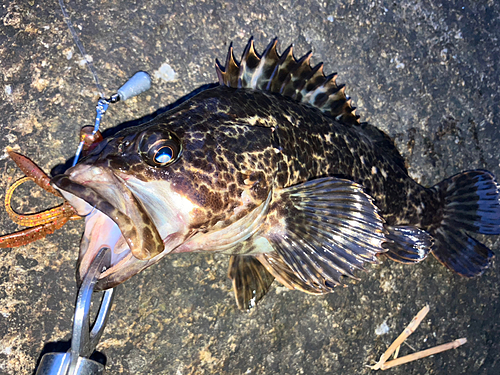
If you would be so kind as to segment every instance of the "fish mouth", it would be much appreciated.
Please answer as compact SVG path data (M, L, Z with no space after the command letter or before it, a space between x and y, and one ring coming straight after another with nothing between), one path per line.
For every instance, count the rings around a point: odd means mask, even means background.
M75 209L79 215L85 216L85 230L82 238L77 270L77 277L79 285L86 274L95 257L102 248L108 247L112 250L106 265L96 284L95 290L102 290L111 288L125 281L142 270L155 263L169 252L164 249L173 249L181 243L181 236L176 233L172 233L162 238L153 220L141 202L127 186L124 180L105 168L83 165L78 165L69 170L63 175L55 176L52 180L52 184Z

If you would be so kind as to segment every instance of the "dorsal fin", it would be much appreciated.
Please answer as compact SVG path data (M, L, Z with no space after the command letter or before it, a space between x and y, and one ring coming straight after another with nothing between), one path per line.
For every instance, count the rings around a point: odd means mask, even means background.
M391 158L393 162L399 166L405 173L408 173L406 164L406 160L402 157L397 148L394 142L386 133L372 125L365 122L359 123L359 128L367 135L373 140L377 148L381 150L384 154Z
M278 93L284 96L312 106L346 124L359 124L359 117L355 113L355 108L351 106L351 100L345 95L345 86L336 84L336 74L325 76L322 62L314 67L310 66L311 51L297 60L293 54L293 46L289 46L280 56L277 50L277 39L272 40L261 56L255 51L252 37L246 47L239 63L235 60L232 45L229 48L225 66L216 61L216 69L219 80L219 84L234 88L247 88Z

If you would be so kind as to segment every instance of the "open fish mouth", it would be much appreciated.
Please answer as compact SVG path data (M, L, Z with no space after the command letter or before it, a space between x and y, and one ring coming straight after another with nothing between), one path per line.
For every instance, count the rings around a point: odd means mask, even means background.
M82 280L99 250L105 247L111 248L110 257L107 261L107 268L101 274L96 286L97 290L107 289L120 284L145 268L157 262L164 254L166 248L172 249L178 245L180 236L164 234L164 240L147 210L122 178L118 177L107 168L85 165L80 165L69 170L67 174L55 176L52 180L52 184L75 209L79 215L86 217L85 230L81 244L77 275L78 281Z

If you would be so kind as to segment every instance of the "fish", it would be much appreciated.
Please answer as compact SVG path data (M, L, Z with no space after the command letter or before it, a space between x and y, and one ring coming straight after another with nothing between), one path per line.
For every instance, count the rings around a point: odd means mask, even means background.
M311 66L311 51L297 60L291 45L280 55L275 38L260 55L250 39L238 63L230 46L224 66L216 60L217 85L204 90L147 123L123 129L99 142L77 165L52 178L50 183L85 221L77 269L77 279L82 280L97 253L104 247L111 249L107 265L96 284L96 291L112 288L171 254L194 252L226 254L230 257L228 275L232 280L237 306L243 310L251 309L266 294L275 279L289 289L319 295L333 292L337 286L384 257L406 264L420 263L431 253L444 266L465 277L479 277L489 266L495 254L472 234L500 235L499 189L494 175L486 170L465 171L426 188L410 177L405 161L391 138L381 130L361 120L343 86L336 83L337 74L324 75L322 63Z

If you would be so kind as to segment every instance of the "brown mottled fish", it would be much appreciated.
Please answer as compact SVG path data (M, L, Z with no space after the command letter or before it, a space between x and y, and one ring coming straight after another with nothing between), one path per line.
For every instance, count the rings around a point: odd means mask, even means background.
M83 276L99 249L105 246L113 249L108 269L101 275L97 289L112 288L171 253L192 252L218 252L231 255L229 275L233 282L238 306L243 309L251 308L266 292L274 278L289 288L316 294L331 293L344 276L352 276L367 263L375 263L380 253L398 262L415 263L424 259L430 251L445 266L466 277L479 276L489 265L494 253L467 233L500 234L499 193L494 175L484 170L466 171L429 188L423 187L409 177L404 161L389 137L375 127L359 121L342 86L335 84L336 75L324 76L322 64L310 67L311 52L296 60L290 47L280 56L274 39L260 56L255 52L253 42L249 41L239 64L234 58L231 47L224 67L217 63L218 86L204 91L146 124L125 129L106 139L83 160L64 174L53 178L52 184L86 220L79 261L79 276Z

